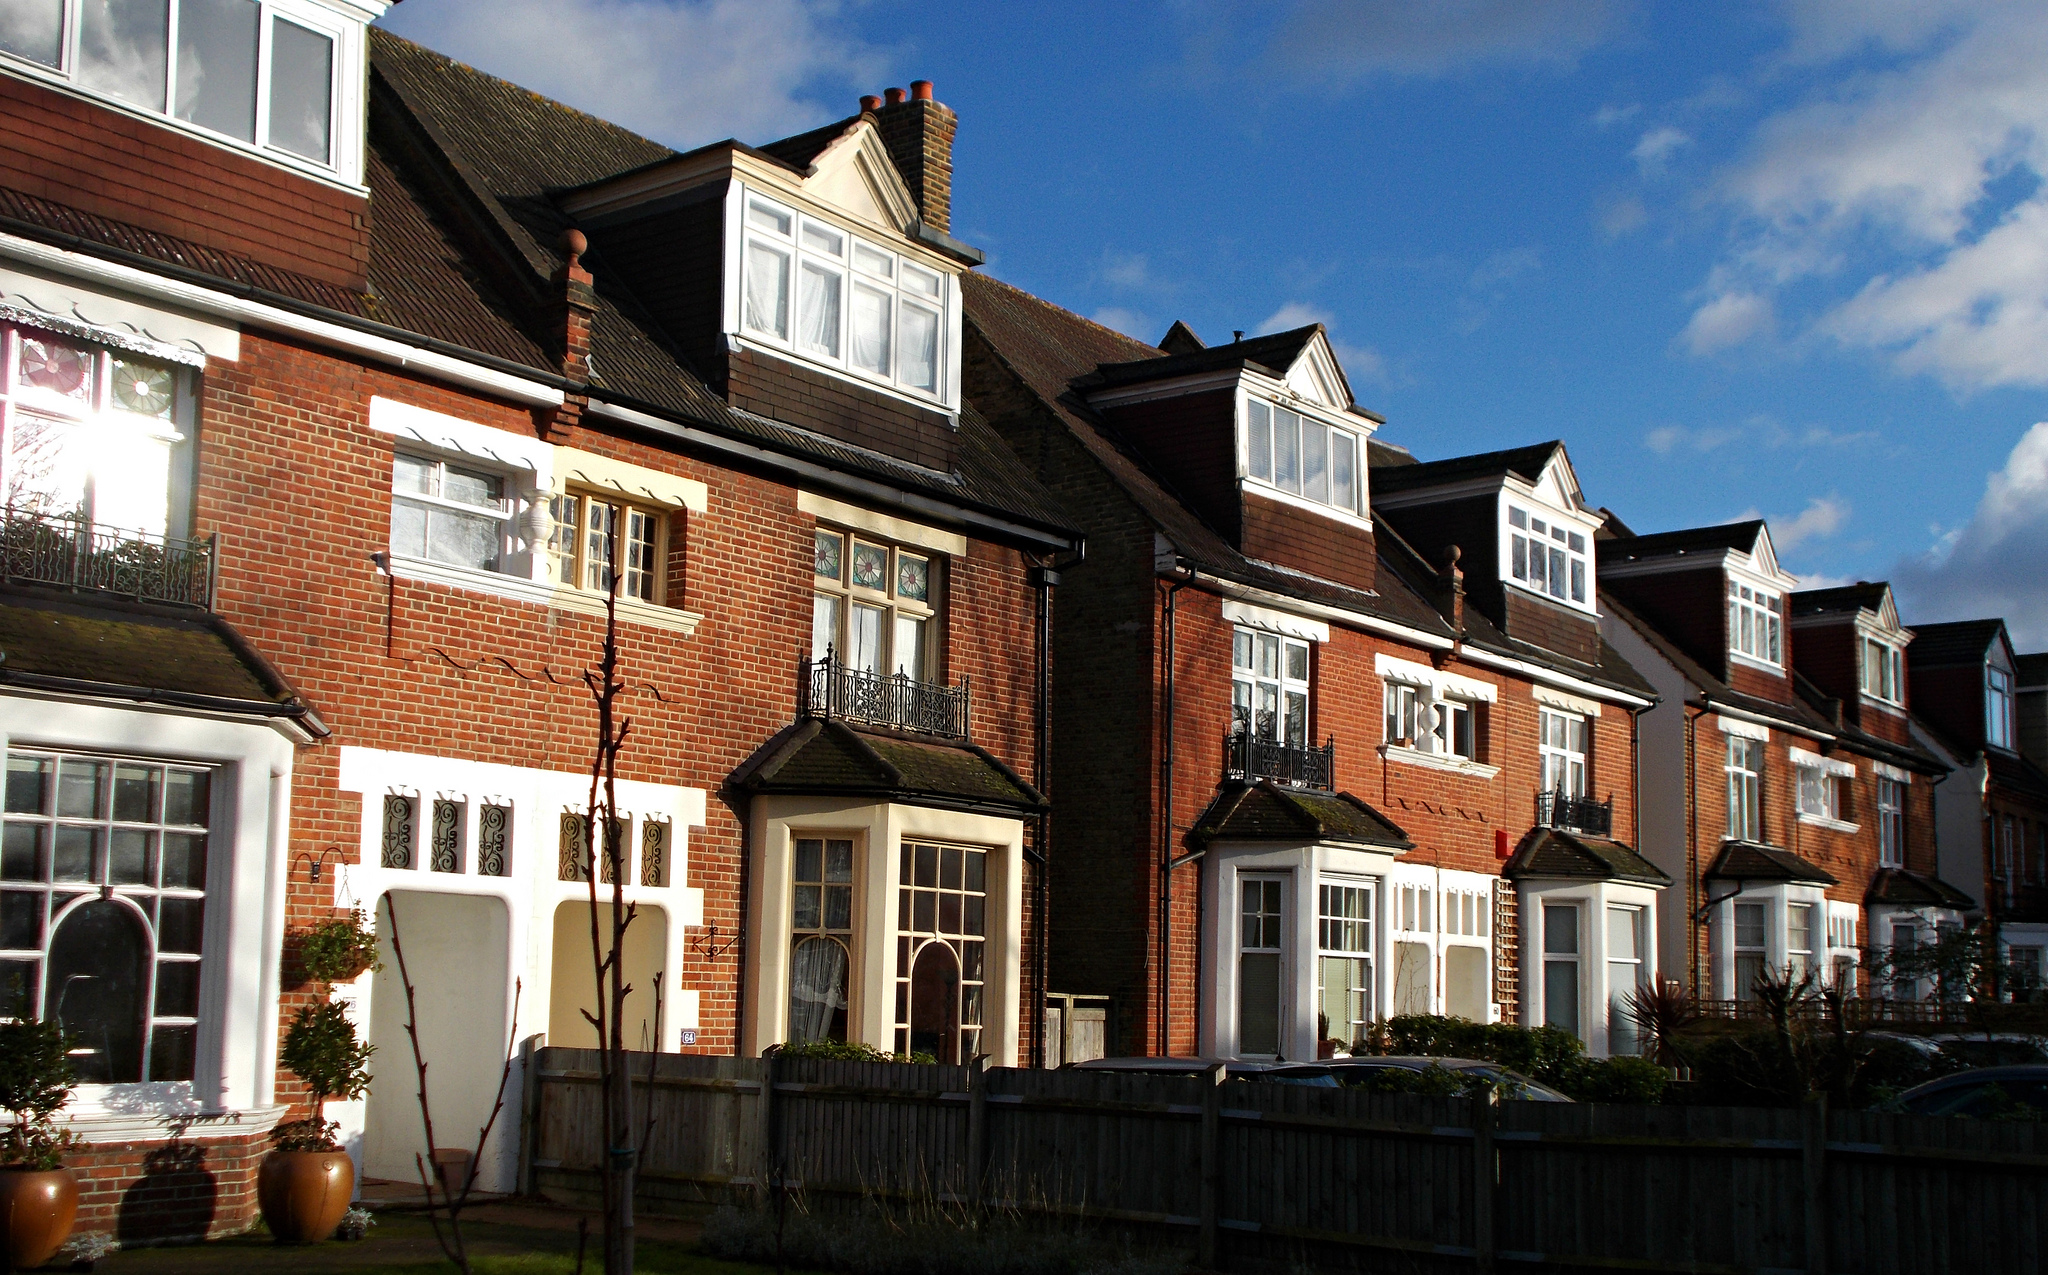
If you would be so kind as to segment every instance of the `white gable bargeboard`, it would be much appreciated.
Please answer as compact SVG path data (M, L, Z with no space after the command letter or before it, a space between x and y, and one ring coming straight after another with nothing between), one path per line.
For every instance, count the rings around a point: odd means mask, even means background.
M799 182L805 195L865 223L908 236L921 217L916 201L893 164L875 126L863 119L820 152Z
M1325 335L1319 333L1308 342L1284 375L1284 381L1289 390L1305 399L1337 411L1348 411L1355 405L1339 365ZM1371 423L1362 423L1357 428L1371 430Z

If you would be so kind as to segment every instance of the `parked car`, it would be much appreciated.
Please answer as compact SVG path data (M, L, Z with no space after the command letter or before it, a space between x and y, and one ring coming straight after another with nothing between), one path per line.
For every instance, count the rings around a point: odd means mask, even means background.
M1514 1101L1569 1102L1575 1101L1554 1088L1489 1061L1444 1057L1414 1056L1363 1056L1325 1060L1314 1065L1302 1064L1288 1069L1303 1071L1314 1069L1326 1070L1338 1083L1360 1084L1371 1071L1398 1070L1421 1073L1433 1064L1463 1076L1482 1076L1499 1088L1504 1097Z
M1956 1033L1936 1036L1931 1039L1945 1055L1968 1067L1983 1068L2048 1064L2048 1038L2024 1033Z
M1315 1068L1301 1068L1294 1065L1272 1062L1174 1057L1135 1057L1094 1059L1069 1065L1070 1069L1137 1074L1190 1077L1202 1075L1220 1062L1225 1068L1225 1079L1258 1083L1281 1083L1319 1087L1339 1087L1339 1082L1325 1070L1318 1074Z
M2048 1063L1976 1069L1948 1075L1908 1090L1898 1098L1899 1107L1915 1115L1985 1118L2025 1118L2030 1107L2035 1119L2048 1119Z

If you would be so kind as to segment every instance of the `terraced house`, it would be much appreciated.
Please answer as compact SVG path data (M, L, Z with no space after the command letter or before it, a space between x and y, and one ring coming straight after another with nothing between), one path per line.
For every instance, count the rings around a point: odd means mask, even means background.
M1053 786L1062 795L1050 842L1049 987L1070 1028L1049 1032L1048 1060L1107 1052L1303 1059L1350 1049L1372 1021L1401 1011L1562 1025L1602 1052L1628 1045L1616 1000L1657 973L1653 938L1665 875L1636 852L1634 719L1654 693L1600 635L1595 535L1602 518L1586 504L1561 444L1425 464L1377 439L1381 418L1360 407L1320 326L1208 346L1179 323L1153 348L978 273L965 279L967 392L1088 532L1088 560L1065 572L1056 600Z
M596 659L613 591L633 733L620 763L620 832L627 848L629 1043L730 1053L813 1036L1008 1064L1029 1052L1033 942L1048 566L1080 545L1067 516L962 394L963 274L981 257L948 233L952 115L921 82L815 132L759 148L724 141L682 154L367 28L382 0L178 0L155 8L50 0L8 6L0 73L0 474L8 504L0 627L0 743L7 769L0 950L6 1012L54 1018L85 1044L72 1126L95 1143L85 1226L122 1212L162 1234L238 1229L254 1215L249 1181L266 1131L303 1093L275 1064L280 1019L315 993L292 985L287 936L342 909L394 902L415 976L441 1127L475 1129L490 1104L507 1040L588 1041L588 776L595 725L580 673ZM369 1177L410 1177L417 1122L408 1078L337 1112ZM391 964L341 990L387 1068L411 1069ZM508 1187L516 1119L483 1150L484 1187ZM175 1182L151 1155L182 1132Z

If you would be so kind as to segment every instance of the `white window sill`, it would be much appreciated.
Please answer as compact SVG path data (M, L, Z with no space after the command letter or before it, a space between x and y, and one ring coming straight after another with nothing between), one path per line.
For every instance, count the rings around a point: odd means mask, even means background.
M1599 619L1597 608L1590 602L1579 602L1552 594L1546 589L1538 589L1527 582L1510 574L1502 577L1502 583L1519 591L1524 595L1579 614L1589 619Z
M1492 779L1500 773L1500 767L1455 756L1447 756L1390 743L1382 746L1380 750L1383 757L1392 761L1462 774L1481 779Z
M606 614L606 602L603 595L523 578L391 555L389 568L395 577L493 595L520 602L598 618ZM691 637L703 618L702 614L621 597L616 604L619 620L680 633L685 638Z
M1766 659L1749 655L1740 651L1730 650L1728 654L1731 663L1738 664L1780 677L1785 676L1785 668L1780 664L1774 664Z
M1797 813L1797 820L1801 823L1843 833L1854 833L1859 831L1860 824L1835 818L1801 811Z

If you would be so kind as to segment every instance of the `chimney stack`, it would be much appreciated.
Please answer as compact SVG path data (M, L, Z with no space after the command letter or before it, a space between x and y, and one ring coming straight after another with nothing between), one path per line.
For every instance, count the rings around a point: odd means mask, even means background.
M942 232L950 232L950 200L953 144L957 127L957 114L935 100L930 80L913 80L907 99L903 88L885 89L885 103L876 115L881 136L892 159L918 205L923 224Z

